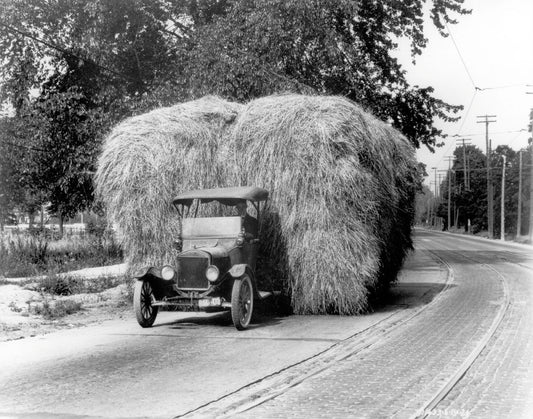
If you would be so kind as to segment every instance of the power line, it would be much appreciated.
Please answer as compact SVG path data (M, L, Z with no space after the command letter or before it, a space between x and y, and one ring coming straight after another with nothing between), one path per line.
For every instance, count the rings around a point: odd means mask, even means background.
M525 129L522 129L518 130L501 131L497 132L491 132L491 135L498 135L505 134L520 133L526 131ZM471 133L473 134L455 134L451 136L456 137L470 137L481 136L485 136L485 134L475 133L476 134Z
M476 85L464 60L455 40L446 22L445 21L445 25L449 35L460 58L466 72L475 90L479 90Z
M470 80L475 91L482 91L502 89L523 86L529 87L529 85L523 84L509 84L497 86L479 87L476 85L463 57L454 38L454 37L446 22L445 21L446 28L455 48L457 53Z
M507 84L509 85L494 86L490 87L486 87L482 88L476 87L476 90L482 91L489 90L503 89L515 87L526 86L528 85L522 84Z
M474 90L473 94L464 117L463 118L461 125L458 131L457 130L457 134L461 134L460 133L465 123L470 111L475 98L477 93L477 90Z
M513 138L508 144L509 148L513 142L520 136L522 132L527 132L527 130L525 129L523 129L519 131L517 135L513 137Z

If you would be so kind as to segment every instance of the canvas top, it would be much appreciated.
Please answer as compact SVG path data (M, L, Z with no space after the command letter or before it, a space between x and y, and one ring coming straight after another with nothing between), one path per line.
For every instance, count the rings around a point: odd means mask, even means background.
M245 186L243 187L235 187L194 190L182 193L174 198L173 203L176 205L190 205L194 199L198 199L203 203L211 202L215 200L227 205L235 205L240 202L247 200L254 201L266 201L268 197L268 191L262 188L251 186Z

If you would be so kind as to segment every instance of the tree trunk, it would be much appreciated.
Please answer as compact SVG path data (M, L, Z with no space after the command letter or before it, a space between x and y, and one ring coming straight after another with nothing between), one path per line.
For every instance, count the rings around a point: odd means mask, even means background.
M61 239L63 236L64 228L63 223L64 225L64 219L63 215L59 212L58 214L59 226L59 235Z
M34 215L32 210L29 210L28 213L28 230L31 230L33 227Z

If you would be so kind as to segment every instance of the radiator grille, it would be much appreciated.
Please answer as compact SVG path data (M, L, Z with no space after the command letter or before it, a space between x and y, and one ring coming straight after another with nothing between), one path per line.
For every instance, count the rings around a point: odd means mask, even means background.
M178 287L184 289L207 289L209 285L205 273L208 266L208 259L203 257L183 257L179 259L179 268Z

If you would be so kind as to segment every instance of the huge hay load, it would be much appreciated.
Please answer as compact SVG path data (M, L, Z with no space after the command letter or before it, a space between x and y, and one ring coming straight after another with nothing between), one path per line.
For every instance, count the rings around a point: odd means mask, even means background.
M242 111L236 121L234 134L229 138L233 143L231 148L239 157L238 175L241 183L260 186L270 190L272 199L263 228L263 260L274 261L291 289L293 309L298 313L329 313L352 314L367 310L370 295L386 287L395 277L411 244L411 227L414 214L413 204L415 191L414 178L416 167L413 147L398 132L366 113L354 103L339 97L284 95L263 98L250 102Z
M368 310L370 297L393 280L411 243L410 237L413 214L415 161L413 148L398 132L366 113L352 102L338 97L283 95L255 100L243 106L211 97L155 111L127 120L115 128L105 143L98 167L97 187L106 204L110 219L120 228L129 265L170 263L170 245L178 233L178 220L171 206L171 197L189 189L236 185L254 185L269 189L271 197L261 228L261 251L258 268L262 284L284 285L291 291L293 308L296 313L327 313L354 314Z
M198 100L159 109L127 119L114 128L106 140L99 158L96 179L97 192L105 203L109 221L118 228L130 270L140 266L165 263L170 263L172 259L171 246L179 231L179 220L171 201L177 193L184 190L219 186L219 181L227 177L217 163L219 151L227 141L225 137L242 105L225 101L219 98L209 96Z

